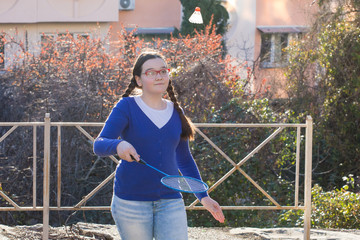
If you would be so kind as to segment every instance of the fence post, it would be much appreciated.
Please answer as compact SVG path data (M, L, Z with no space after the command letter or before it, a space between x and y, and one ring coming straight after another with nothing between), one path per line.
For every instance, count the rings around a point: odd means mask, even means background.
M44 175L43 182L43 240L48 240L49 234L49 207L50 179L50 124L51 126L50 119L50 113L46 113L45 115L44 122L44 170L43 177Z
M304 240L310 240L311 217L311 206L312 174L312 157L313 125L313 121L311 117L312 116L307 116L306 121L306 130L305 151L305 197L304 195L305 201L304 222Z

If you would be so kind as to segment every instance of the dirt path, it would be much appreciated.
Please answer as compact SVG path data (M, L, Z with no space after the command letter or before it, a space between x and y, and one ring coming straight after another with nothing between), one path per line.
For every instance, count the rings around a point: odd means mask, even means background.
M303 239L303 228L205 228L195 227L193 228L189 228L189 240L236 240L240 239L255 240L276 240L280 239L287 240ZM82 223L78 223L71 227L63 227L51 228L49 239L71 239L75 240L80 239L100 239L107 240L120 239L115 226L113 225ZM21 226L11 227L3 225L0 225L0 240L25 240L42 239L42 225L40 224L30 226ZM311 232L311 240L321 240L325 239L332 240L360 240L360 230L348 230L336 231L312 229Z

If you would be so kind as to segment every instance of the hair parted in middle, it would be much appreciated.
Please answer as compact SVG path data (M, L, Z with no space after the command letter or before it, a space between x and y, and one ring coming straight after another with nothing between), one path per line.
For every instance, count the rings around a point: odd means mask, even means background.
M148 60L157 58L162 59L166 65L165 57L158 52L154 50L145 50L137 57L133 66L132 77L130 82L122 97L128 97L132 92L136 88L142 89L137 83L134 76L141 76L143 64ZM182 125L182 129L181 138L184 139L193 140L195 133L195 128L193 124L189 118L185 116L185 115L179 104L177 99L175 90L172 84L171 79L169 79L169 83L167 88L167 92L170 99L174 104L174 106L180 117Z

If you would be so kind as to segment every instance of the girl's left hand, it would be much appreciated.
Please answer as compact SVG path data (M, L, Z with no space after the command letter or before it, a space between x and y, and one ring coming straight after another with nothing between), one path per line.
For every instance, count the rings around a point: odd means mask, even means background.
M222 210L219 204L214 200L208 196L201 199L201 203L212 215L215 219L221 223L224 223L225 218L223 214Z

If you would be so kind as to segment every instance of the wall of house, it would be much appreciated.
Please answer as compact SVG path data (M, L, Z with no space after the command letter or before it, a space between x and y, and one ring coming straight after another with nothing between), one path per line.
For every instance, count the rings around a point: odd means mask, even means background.
M229 54L238 59L239 64L245 61L250 66L255 66L260 54L261 44L261 32L256 28L259 26L311 26L314 19L314 13L318 12L317 4L310 5L314 0L226 0L224 4L230 15L230 19L229 30L225 36L227 49ZM265 78L268 85L271 85L272 89L276 90L274 94L277 98L285 95L284 84L285 79L283 73L283 69L279 68L256 68L257 76L253 79L251 91L258 91ZM244 76L245 72L238 73Z
M127 28L133 28L137 27L144 28L180 28L182 17L182 9L181 4L179 0L150 0L135 0L135 6L134 10L120 10L118 16L118 22L112 24L112 32L115 33L121 30L121 25Z
M119 4L118 0L61 0L63 1L55 0L0 0L1 7L0 10L0 23L25 23L48 22L102 22L117 21L118 15L118 11L117 11Z
M43 34L71 33L78 34L86 34L95 37L103 37L107 35L110 27L110 22L118 20L119 0L64 0L60 1L56 0L0 0L0 34L5 36L9 40L12 36L16 42L22 42L27 50L34 53L39 51L39 45ZM22 52L18 45L13 43L7 43L4 48L5 52L5 68L12 64L14 58Z
M317 4L311 4L314 0L257 0L256 15L256 26L311 26L314 20L315 13L318 11ZM270 90L275 97L286 97L286 88L285 90L286 79L284 73L284 69L280 68L258 68L257 71L256 80L253 87L255 91L261 88L264 89L270 86ZM256 29L254 47L254 54L255 60L260 55L261 43L261 32ZM262 85L265 81L265 85Z
M312 5L313 0L257 0L256 13L256 26L311 26L314 19L314 15L317 11L316 4ZM260 54L261 38L261 32L257 30L255 36L255 47L254 51L255 57Z
M227 0L224 5L229 13L230 18L228 31L225 36L226 43L227 49L229 54L236 58L240 59L240 61L252 61L254 58L254 46L256 26L256 0Z
M110 23L69 23L65 24L61 23L35 23L33 24L0 24L0 35L2 32L6 33L6 38L8 39L13 38L14 42L22 42L27 50L32 53L37 53L40 49L41 36L45 34L72 33L76 35L79 34L83 35L85 34L94 37L104 38L107 34L110 27ZM5 68L9 67L17 56L21 55L22 51L18 45L14 43L7 43L5 46Z

